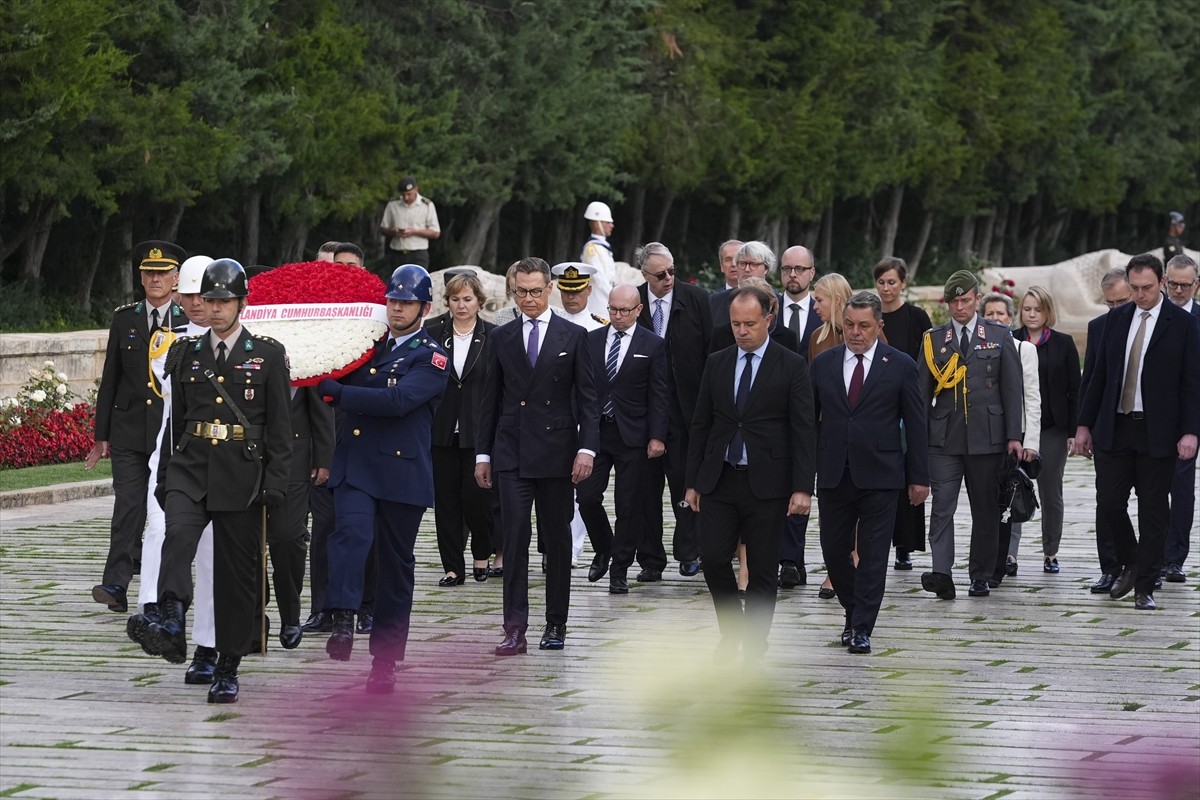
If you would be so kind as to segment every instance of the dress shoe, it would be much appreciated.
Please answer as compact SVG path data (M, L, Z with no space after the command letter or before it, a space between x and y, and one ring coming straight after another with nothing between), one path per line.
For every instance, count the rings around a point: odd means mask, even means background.
M848 652L855 654L866 654L871 652L871 648L869 635L866 630L861 628L855 630L848 646Z
M1156 591L1162 589L1163 581L1161 577L1156 577L1154 584L1154 590Z
M127 635L133 641L140 644L144 644L147 632L150 624L161 624L162 620L157 603L146 603L142 613L132 615L127 622ZM156 653L147 653L153 655L159 655Z
M544 629L539 645L539 650L562 650L565 644L566 630L565 624L547 624Z
M788 589L794 588L805 583L805 576L802 576L799 568L794 562L786 561L780 565L778 580L778 584L779 588Z
M484 582L487 580L489 573L489 569L486 567L481 568L477 567L473 567L473 577L476 582Z
M1125 567L1114 582L1109 592L1111 598L1117 599L1122 597L1129 593L1133 589L1136 578L1135 570L1131 567Z
M679 571L680 575L687 577L692 577L698 574L701 570L701 562L699 558L689 561L684 561L680 562Z
M366 692L370 694L391 694L394 690L396 679L396 663L392 660L375 657L366 683Z
M827 600L836 597L836 591L831 587L827 587L823 586L819 588L818 594L818 598Z
M1010 577L1015 576L1018 572L1018 562L1011 556L1006 558L1005 569L1005 575Z
M587 577L588 581L593 583L597 582L607 574L610 564L610 557L605 554L596 554L589 568Z
M360 610L357 616L357 623L355 629L357 633L366 635L371 633L373 629L373 613L365 612ZM463 582L460 577L459 583Z
M332 615L321 610L320 612L313 612L305 622L300 626L302 631L309 633L328 633L332 631Z
M968 595L972 597L985 597L990 595L990 589L986 581L982 580L974 580L970 585L968 591Z
M502 578L504 575L504 569L501 565L500 567L488 567L488 577L498 578Z
M928 592L936 594L940 599L947 600L955 599L956 595L956 591L951 577L943 573L933 572L927 572L922 574L921 580L923 589Z
M660 570L645 568L640 571L636 578L636 582L657 582L662 580L662 571Z
M215 649L203 646L197 646L194 652L192 661L185 673L184 683L190 685L209 685L213 683L215 670L218 659L218 653Z
M1060 572L1060 566L1055 558L1046 557L1044 561L1043 570L1046 573L1056 574Z
M1117 576L1110 574L1102 574L1101 578L1091 585L1090 592L1096 594L1106 594L1110 592Z
M1179 564L1170 563L1166 566L1162 576L1165 581L1175 583L1181 583L1186 582L1186 575Z
M896 548L896 555L893 568L897 571L909 571L913 569L913 565L909 551L902 548Z
M465 584L465 576L460 576L449 574L447 574L439 580L437 585L440 587L450 587Z
M840 638L840 642L843 647L848 647L851 643L854 633L853 629L850 627L846 627L842 632Z
M1137 610L1156 610L1157 606L1152 594L1146 594L1138 592L1135 596L1134 608Z
M354 631L354 611L339 609L332 612L333 620L332 631L326 645L326 652L332 660L349 661L353 647Z
M527 643L524 630L514 628L512 629L505 629L505 636L502 642L495 649L495 655L500 656L511 656L519 654L523 654L527 652Z
M228 704L237 702L239 690L237 669L240 663L241 657L224 654L220 654L213 676L213 681L208 693L208 703Z
M996 589L1001 585L1002 579L993 577L987 580L987 584L990 589Z
M282 626L279 636L280 643L284 649L294 649L299 646L302 639L303 633L301 627L296 624Z
M160 655L170 663L181 664L186 661L186 620L182 602L169 596L159 601L161 623L151 623L147 628L145 635L146 641L142 647L147 651Z
M628 594L629 588L626 576L614 574L610 575L609 586L609 594Z
M92 597L97 602L106 605L109 610L121 613L128 612L127 593L125 588L115 585L94 585L92 591Z

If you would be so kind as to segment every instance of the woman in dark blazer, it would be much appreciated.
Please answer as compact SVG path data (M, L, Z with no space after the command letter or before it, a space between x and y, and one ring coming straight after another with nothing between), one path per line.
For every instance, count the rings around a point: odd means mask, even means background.
M1020 314L1023 327L1014 333L1014 338L1032 343L1038 348L1039 380L1042 401L1041 416L1041 469L1036 480L1041 503L1044 572L1057 574L1060 570L1057 554L1062 535L1064 505L1062 483L1066 459L1072 445L1077 423L1080 382L1080 359L1073 337L1052 329L1056 321L1053 297L1043 286L1031 286L1022 298ZM1020 527L1013 525L1010 555L1015 562L1020 538Z
M482 388L488 361L487 356L488 339L496 326L478 317L485 298L483 287L473 270L447 274L444 294L449 311L427 322L425 328L448 352L450 377L442 401L435 414L432 433L432 452L435 524L439 550L445 575L438 586L459 586L465 582L464 551L468 529L471 535L474 580L485 581L489 574L488 560L492 552L493 508L490 493L480 488L474 478L475 442Z

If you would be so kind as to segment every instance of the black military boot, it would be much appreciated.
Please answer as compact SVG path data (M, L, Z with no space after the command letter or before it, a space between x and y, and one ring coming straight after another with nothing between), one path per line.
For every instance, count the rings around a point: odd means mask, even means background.
M215 670L218 658L218 654L215 649L203 646L197 646L194 652L192 661L185 674L185 684L192 685L208 685L213 683Z
M159 607L162 619L161 623L148 625L146 637L152 650L143 645L144 649L160 655L170 663L181 664L186 661L187 652L185 612L182 601L170 596L160 599Z
M213 676L213 682L208 693L207 702L225 704L237 702L239 690L237 670L241 660L241 656L234 656L226 654L220 654Z
M159 653L151 653L146 647L146 632L151 624L161 624L162 620L157 603L146 603L142 612L131 616L127 622L127 635L133 641L143 646L144 651L151 655L159 655Z
M332 611L333 621L333 628L326 645L326 650L330 658L334 660L349 661L353 646L355 614L352 610L336 609Z

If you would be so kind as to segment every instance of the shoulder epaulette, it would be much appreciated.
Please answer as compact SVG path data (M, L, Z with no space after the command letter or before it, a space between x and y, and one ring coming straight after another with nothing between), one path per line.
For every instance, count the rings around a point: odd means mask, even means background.
M117 307L114 309L114 313L133 308L137 305L137 302L131 302Z
M432 203L431 202L428 198L422 197L421 198L422 202L427 205Z
M610 320L602 317L596 314L592 313L591 316L593 319L602 325L606 325L610 324Z
M271 344L280 345L281 343L274 339L270 337L263 335L251 333L251 338L266 342Z

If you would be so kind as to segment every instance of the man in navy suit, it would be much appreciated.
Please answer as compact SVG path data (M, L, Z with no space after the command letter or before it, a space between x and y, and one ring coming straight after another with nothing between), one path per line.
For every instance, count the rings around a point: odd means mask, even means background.
M1137 610L1155 610L1154 585L1163 558L1165 534L1169 521L1169 493L1176 461L1195 458L1200 420L1200 325L1195 317L1167 300L1162 293L1163 266L1155 255L1139 255L1130 260L1126 270L1134 302L1109 313L1080 412L1075 442L1076 453L1096 456L1097 517L1117 517L1126 511L1130 489L1137 491L1140 539L1117 529L1116 549L1122 571L1108 594L1115 599L1134 591Z
M1191 459L1177 461L1170 492L1170 523L1166 538L1162 576L1168 582L1185 582L1186 576L1183 570L1183 565L1189 553L1189 541L1194 520L1196 460L1194 455ZM1168 300L1200 320L1200 305L1194 297L1200 280L1200 268L1190 256L1180 253L1166 263L1166 283Z
M552 286L550 266L538 257L527 257L514 264L515 296L522 315L512 324L500 326L493 335L476 443L476 480L484 490L497 483L501 509L500 529L505 569L503 593L504 637L495 655L507 656L525 652L529 612L528 589L528 557L532 530L530 513L536 502L539 529L546 556L546 622L539 648L558 651L564 647L569 607L574 487L591 474L598 445L598 407L585 329L551 313L548 303Z
M767 332L773 321L770 292L757 287L738 288L730 305L731 323L738 344L710 356L706 366L692 424L687 467L687 503L700 514L701 544L705 578L713 599L722 637L717 653L718 659L733 659L740 644L745 661L756 661L765 653L776 601L776 571L784 514L807 514L810 510L815 458L814 423L811 386L804 359L771 340ZM750 575L744 615L731 563L739 539L745 544Z
M369 693L390 693L395 685L395 662L405 658L414 586L414 544L424 510L433 505L431 435L434 413L446 388L448 356L420 325L432 301L432 282L424 267L408 263L395 269L386 290L388 331L371 360L340 381L324 379L317 388L340 409L338 434L328 485L333 489L336 527L328 542L328 582L324 602L332 617L333 629L325 648L331 659L349 661L354 640L354 616L362 601L365 563L374 539L377 543L378 577L370 649L374 659L366 687Z
M821 505L821 545L833 587L847 615L841 640L851 653L870 653L870 640L883 598L899 489L907 487L909 503L919 507L929 494L927 420L919 390L916 363L906 354L878 340L883 318L880 300L872 293L860 292L849 299L843 316L845 343L819 354L813 361L811 373L818 430L817 488ZM859 562L855 568L851 554L857 547ZM905 441L901 441L901 421L904 425Z
M637 323L664 339L668 370L668 426L665 456L651 463L653 486L650 493L651 507L648 512L654 520L661 520L663 484L669 484L671 505L674 515L673 556L679 563L679 574L691 578L701 570L699 537L695 522L695 513L684 504L688 433L713 332L709 295L697 286L676 280L672 253L663 243L651 242L638 249L635 260L646 281L637 289L642 307ZM637 560L643 568L638 579L659 580L667 562L663 543L659 542L638 543ZM731 265L735 247L722 245L722 259L728 253Z
M628 593L627 572L634 559L637 543L652 539L662 540L661 516L645 513L654 500L661 506L661 489L657 498L652 496L653 482L649 481L651 460L663 457L668 427L667 362L664 341L635 322L641 310L637 288L623 283L611 289L607 310L612 323L587 334L600 413L599 447L591 476L578 485L578 506L597 554L587 576L592 583L602 578L611 555L610 594ZM615 509L616 513L615 537L602 503L611 468L616 467Z

